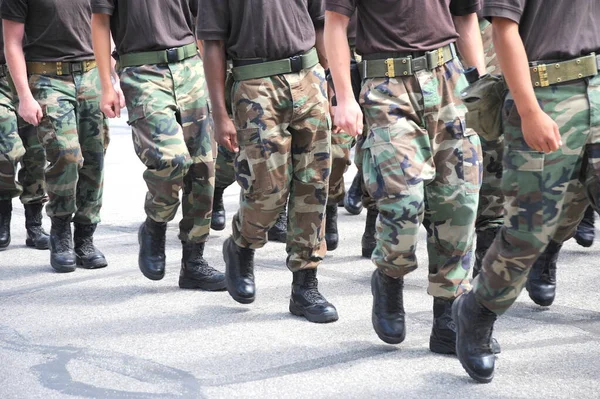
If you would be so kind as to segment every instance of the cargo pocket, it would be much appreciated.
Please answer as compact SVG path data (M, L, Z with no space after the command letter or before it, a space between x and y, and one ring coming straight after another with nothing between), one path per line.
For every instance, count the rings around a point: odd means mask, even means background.
M127 120L128 125L132 126L136 123L135 122L145 117L145 108L143 104L142 105L132 106L133 107L128 107L128 122Z
M268 166L268 161L269 155L260 137L260 132L258 128L237 130L238 145L240 149L236 157L235 163L236 179L247 195L269 193L273 191L273 184L271 175Z
M466 128L464 132L462 143L462 164L464 176L465 187L466 193L479 193L482 184L483 168L483 159L480 139L476 132L472 129Z
M510 224L510 227L522 232L533 233L540 233L543 227L544 211L544 190L543 175L545 156L543 152L515 150L509 148L504 157L504 170L502 180L502 188L507 206L507 212L506 217Z
M60 109L52 105L43 106L43 116L37 129L37 133L39 142L45 147L51 145L57 138L57 130L56 121L60 116Z
M404 160L399 153L398 148L392 143L392 139L389 127L372 128L362 144L364 180L370 196L377 200L393 197L397 197L407 193L407 183L403 168L404 168Z
M466 122L468 127L475 130L479 134L487 141L493 141L498 139L502 134L502 110L504 101L507 91L506 86L502 77L495 75L486 75L466 88L461 94L461 98L468 110L466 117Z

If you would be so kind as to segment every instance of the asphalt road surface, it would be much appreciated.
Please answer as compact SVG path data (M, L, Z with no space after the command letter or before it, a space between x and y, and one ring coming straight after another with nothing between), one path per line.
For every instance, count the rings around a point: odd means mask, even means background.
M557 299L551 308L541 308L531 303L525 291L515 306L496 325L496 336L502 346L493 383L482 386L471 381L455 357L435 355L427 350L432 317L432 299L427 294L425 243L419 246L418 256L421 268L406 278L407 339L397 347L381 343L371 327L370 277L374 265L360 256L360 242L366 212L353 217L340 208L340 247L326 257L319 271L321 291L337 306L341 320L329 325L314 325L288 313L291 273L286 269L284 244L270 243L256 254L257 301L249 306L236 303L224 292L214 293L180 290L177 285L181 254L176 218L168 227L167 256L167 276L157 283L144 278L137 268L137 228L145 217L143 206L145 187L142 177L143 167L133 151L130 131L122 120L115 122L106 160L104 207L95 242L108 258L109 267L101 270L81 270L68 274L55 274L49 265L49 252L26 249L22 206L16 200L12 224L13 242L8 250L0 253L0 398L252 398L575 398L600 398L600 287L599 244L585 250L572 241L566 243L559 262ZM236 185L225 192L228 226L223 232L212 232L205 255L212 265L224 271L221 245L230 232L230 220L236 210L239 190ZM354 168L347 173L348 185L354 173Z

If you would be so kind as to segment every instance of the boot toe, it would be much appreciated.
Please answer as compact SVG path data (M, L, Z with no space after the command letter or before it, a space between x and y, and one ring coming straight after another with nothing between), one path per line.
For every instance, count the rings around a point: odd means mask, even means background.
M327 250L330 251L337 249L339 241L339 239L338 234L331 234L327 235L326 233L326 238Z
M339 317L337 310L334 305L327 303L310 306L303 306L291 298L289 310L294 315L306 318L309 322L318 323L328 323L337 321Z
M243 279L235 284L227 284L227 289L231 297L236 301L243 304L249 304L255 301L255 285L253 281L249 279Z
M593 233L583 232L578 231L575 235L576 242L581 246L584 247L590 247L593 245L595 236Z
M391 344L399 344L403 342L405 338L406 333L405 326L405 321L404 316L393 319L383 319L379 318L375 315L373 315L372 319L373 327L379 338L384 342Z
M218 231L224 230L226 225L226 221L225 214L223 213L219 212L217 213L213 213L211 220L211 229Z
M352 214L353 215L359 215L362 211L363 209L362 198L358 199L358 200L348 195L344 198L344 207L348 213Z
M555 297L555 287L545 287L539 286L532 289L528 290L531 300L538 305L546 307L551 305L554 301Z

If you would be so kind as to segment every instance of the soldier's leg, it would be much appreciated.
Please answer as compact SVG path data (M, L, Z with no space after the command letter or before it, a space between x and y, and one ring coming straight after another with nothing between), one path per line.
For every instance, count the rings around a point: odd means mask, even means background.
M52 222L50 237L51 264L54 269L60 272L73 272L76 267L76 258L73 249L73 242L71 230L71 220L77 209L77 183L79 179L79 170L83 165L83 158L79 141L76 110L77 102L77 92L72 76L52 77L41 75L32 75L29 81L33 96L40 104L44 112L44 117L37 129L39 139L45 149L48 162L45 172L45 178L49 201L45 208Z
M332 251L337 248L339 239L337 225L338 202L343 201L345 194L344 174L347 170L350 163L350 151L353 139L351 135L341 132L331 136L331 173L329 177L329 192L326 210L326 226L325 237L328 250Z
M183 180L182 210L183 216L179 225L180 229L179 237L183 247L183 255L179 283L180 288L198 288L212 291L225 289L225 276L210 266L204 257L205 243L209 236L215 184L214 162L216 147L207 102L208 98L202 62L199 57L195 57L170 65L175 86L175 92L178 99L178 118L183 130L183 136L193 163Z
M120 73L121 86L125 96L136 154L147 168L143 175L148 189L145 202L146 220L140 227L139 234L140 248L139 265L142 272L148 279L159 280L164 277L165 267L165 254L166 224L174 218L179 204L179 192L183 186L183 181L192 163L192 159L187 148L183 134L183 130L177 119L177 102L174 96L175 87L168 65L145 65L145 66L124 68Z
M224 147L219 145L217 150L218 154L216 158L215 169L215 187L211 220L211 229L219 231L225 229L226 219L226 215L223 202L223 195L225 189L235 182L235 177L234 162L235 154Z
M11 103L13 97L9 97L9 93L3 93L4 89L4 85L1 81L0 91L0 251L6 249L11 242L10 227L12 208L12 198L16 197L22 192L22 188L16 179L16 171L18 163L24 155L25 151L23 144L18 134L16 113Z
M19 118L19 135L23 142L25 149L25 154L22 160L18 174L18 178L23 187L23 192L20 197L25 209L25 223L27 234L26 245L32 247L39 249L48 249L49 245L49 236L44 230L42 226L42 213L43 205L47 200L45 189L44 171L46 164L46 156L45 151L39 140L36 127L25 122Z
M100 210L102 206L104 179L104 161L106 132L108 128L108 120L100 109L101 86L97 68L82 74L74 75L78 93L77 115L79 140L84 162L79 174L79 179L77 183L77 211L73 219L74 225L74 242L78 265L84 268L92 269L106 267L107 263L104 255L93 245L93 235L100 220Z
M365 133L357 137L357 141L355 149L355 163L358 170L356 175L352 183L350 190L356 190L356 196L360 202L360 210L362 211L363 206L367 208L367 214L365 222L365 228L361 240L361 249L362 257L370 259L376 246L376 224L379 213L375 200L370 196L366 187L363 175L363 155L362 146L367 134ZM356 207L350 207L353 209L359 209ZM358 204L358 200L354 203Z

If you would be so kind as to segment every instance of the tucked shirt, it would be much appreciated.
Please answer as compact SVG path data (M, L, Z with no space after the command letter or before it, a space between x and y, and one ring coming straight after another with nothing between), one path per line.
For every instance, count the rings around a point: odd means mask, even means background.
M488 18L500 17L511 20L519 24L519 32L524 44L529 61L545 61L565 60L600 51L600 2L596 0L552 0L486 0L483 11L483 15Z
M217 40L225 42L228 58L235 59L260 58L273 60L286 58L308 51L316 44L316 28L323 27L325 2L321 0L199 0L199 13L197 23L197 37L201 40Z
M2 19L24 24L27 41L24 45L25 60L32 62L57 61L77 61L94 59L91 35L91 13L90 0L2 0L0 11Z
M197 9L197 0L91 0L93 13L111 15L110 21L111 31L116 48L118 54L164 50L194 43L195 39L193 32L194 27L194 15Z
M452 16L462 16L477 12L481 8L480 0L327 0L326 6L327 10L351 17L356 9L358 14L357 39L357 52L363 55L382 52L405 52L428 51L436 49L455 41L458 37L453 21Z

